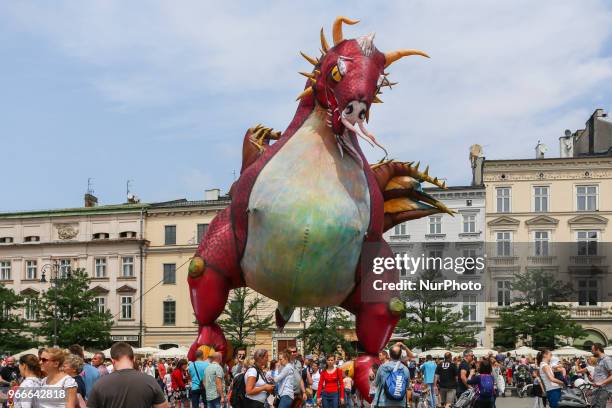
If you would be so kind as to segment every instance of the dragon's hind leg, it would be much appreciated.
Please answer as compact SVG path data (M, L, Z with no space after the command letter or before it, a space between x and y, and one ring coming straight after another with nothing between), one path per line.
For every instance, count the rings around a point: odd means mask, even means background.
M228 207L218 214L211 224L207 232L199 246L189 268L188 282L190 290L190 296L196 319L199 325L199 334L189 351L188 356L190 360L194 360L196 350L203 346L207 346L223 353L224 357L229 357L227 342L221 329L214 321L223 313L230 289L244 286L241 271L238 263L236 247L229 214L230 208Z

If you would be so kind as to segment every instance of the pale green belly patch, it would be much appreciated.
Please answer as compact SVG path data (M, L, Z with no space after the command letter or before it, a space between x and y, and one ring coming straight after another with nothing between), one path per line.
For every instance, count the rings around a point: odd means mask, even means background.
M320 120L316 111L265 167L254 185L249 202L248 238L242 263L246 285L284 305L301 306L316 305L321 306L341 304L354 288L355 273L363 240L369 224L370 210L369 193L363 169L348 155L340 156L333 136Z

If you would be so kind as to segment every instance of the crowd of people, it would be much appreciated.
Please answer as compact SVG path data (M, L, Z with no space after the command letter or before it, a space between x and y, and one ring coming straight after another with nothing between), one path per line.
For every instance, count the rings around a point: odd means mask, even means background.
M130 345L120 342L113 345L108 359L103 353L96 353L90 361L84 358L82 348L76 344L67 349L41 348L37 355L29 354L21 356L17 362L12 356L2 361L0 371L0 387L9 397L5 406L20 408L107 408L114 407L173 408L228 407L262 408L266 407L299 408L321 407L326 408L408 407L412 408L463 407L493 408L507 386L531 390L535 407L558 407L562 388L572 384L578 379L594 385L593 408L604 408L612 392L612 357L606 356L601 344L592 345L593 357L586 359L558 360L547 350L540 351L536 358L499 353L477 358L469 348L458 357L448 353L442 358L417 358L403 343L397 343L379 353L378 360L370 369L368 395L361 395L351 377L351 363L338 354L302 356L295 347L279 351L276 361L266 349L257 349L249 357L245 349L238 349L231 363L224 362L222 354L212 350L206 357L201 349L196 352L196 360L176 359L136 358ZM41 393L27 395L26 390L52 390L54 397Z

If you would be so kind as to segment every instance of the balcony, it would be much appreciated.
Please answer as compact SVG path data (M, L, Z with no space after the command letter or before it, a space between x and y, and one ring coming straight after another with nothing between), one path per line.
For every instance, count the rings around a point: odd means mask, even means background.
M579 306L571 308L571 317L579 319L589 319L593 318L598 319L603 319L601 318L609 319L610 315L606 308L602 307L590 306Z
M519 257L515 256L497 256L495 257L488 257L487 259L487 263L492 267L504 267L517 266Z
M404 234L402 235L392 235L389 237L390 241L397 242L405 242L410 240L410 235L408 234Z
M536 266L551 266L556 264L556 256L529 256L527 257L528 263L529 265Z
M578 266L603 266L605 258L604 256L590 255L579 255L575 256L570 256L570 264Z

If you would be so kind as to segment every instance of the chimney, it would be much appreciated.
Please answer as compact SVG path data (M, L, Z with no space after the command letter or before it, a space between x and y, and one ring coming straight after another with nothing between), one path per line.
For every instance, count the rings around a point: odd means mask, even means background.
M207 189L209 190L205 190L205 200L208 201L215 201L219 199L220 193L220 189Z
M548 149L547 146L539 141L538 142L535 148L536 158L537 159L544 159L545 157L545 153Z
M86 193L84 196L84 203L85 207L94 207L98 205L98 201L97 197L90 193Z

